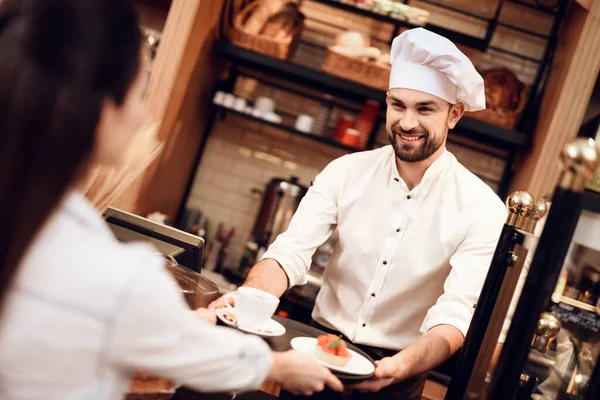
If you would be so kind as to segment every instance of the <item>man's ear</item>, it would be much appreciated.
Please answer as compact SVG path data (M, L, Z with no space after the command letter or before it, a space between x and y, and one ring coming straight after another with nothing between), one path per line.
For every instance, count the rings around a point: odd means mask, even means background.
M448 125L449 129L453 129L464 114L465 110L465 107L463 103L460 102L453 105L450 105L450 109L448 119Z

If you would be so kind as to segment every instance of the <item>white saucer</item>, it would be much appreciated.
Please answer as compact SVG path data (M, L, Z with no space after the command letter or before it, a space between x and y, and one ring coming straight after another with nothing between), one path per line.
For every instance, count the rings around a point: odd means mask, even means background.
M350 349L348 349L352 357L348 363L344 366L338 366L327 363L317 359L315 353L315 347L317 344L317 339L310 337L296 337L291 340L291 346L294 350L313 356L320 363L332 370L353 375L368 375L373 374L375 370L375 366L371 361L360 354Z
M224 323L229 326L234 327L242 331L264 337L275 337L283 335L286 331L285 327L278 322L271 318L262 328L256 329L245 326L238 326L238 320L233 310L226 308L220 308L216 310L216 316Z

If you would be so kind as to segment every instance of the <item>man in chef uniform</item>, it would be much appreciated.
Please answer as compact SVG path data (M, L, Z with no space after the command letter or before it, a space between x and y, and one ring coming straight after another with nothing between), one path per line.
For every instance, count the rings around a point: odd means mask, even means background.
M338 227L339 241L323 276L323 285L318 295L312 317L324 329L341 333L350 341L378 357L375 377L352 388L353 393L343 398L378 399L420 399L427 371L445 361L462 346L506 215L502 201L488 186L463 166L445 148L448 131L456 126L464 112L485 109L484 82L467 57L450 40L421 28L405 31L393 41L391 55L392 68L387 99L387 130L391 145L379 149L346 155L333 161L319 174L303 199L286 232L280 235L250 272L244 285L261 289L280 297L289 287L305 284L313 253ZM340 395L325 391L314 398L335 399Z

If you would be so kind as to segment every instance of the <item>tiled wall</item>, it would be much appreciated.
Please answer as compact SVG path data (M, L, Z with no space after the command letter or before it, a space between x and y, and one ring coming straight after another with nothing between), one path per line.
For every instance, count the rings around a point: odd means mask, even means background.
M302 184L308 186L310 182L327 163L346 152L232 115L214 124L187 205L200 208L213 224L223 222L227 227L236 226L236 234L230 246L226 265L234 265L239 262L244 245L250 234L261 200L260 195L253 193L253 188L263 190L273 177L287 178L291 175L297 176ZM343 11L336 11L321 4L305 1L302 10L307 17L303 41L327 47L339 32L346 29L367 29L375 45L385 46L393 34L390 26ZM495 190L505 165L503 157L490 157L473 148L486 149L482 145L456 137L454 143L449 143L448 147L466 167L484 179ZM254 79L239 79L235 93L251 100L260 95L272 97L275 101L278 110L297 115L303 113L315 115L319 107L319 102L259 84ZM471 58L476 66L482 70L499 65L510 67L525 83L532 83L537 69L537 64L491 51L482 53L468 49L463 49ZM551 25L551 17L508 2L502 14L502 19L511 24L547 34ZM495 46L534 57L542 55L544 42L499 28L493 42ZM486 28L472 18L462 18L425 3L420 4L415 1L414 5L432 11L432 21L445 27L474 35L482 35ZM293 61L319 65L325 53L314 46L300 45ZM483 15L493 15L497 1L457 0L437 0L450 3L454 6L475 8ZM387 144L385 131L382 127L376 139L382 145Z
M214 223L222 222L228 227L235 226L236 232L229 249L226 265L232 265L239 262L245 242L249 236L261 202L261 195L253 193L253 187L263 191L273 177L287 178L292 175L298 177L301 184L308 186L321 169L334 159L343 155L345 151L330 147L228 114L225 120L218 122L212 132L199 167L192 191L187 206L200 208Z

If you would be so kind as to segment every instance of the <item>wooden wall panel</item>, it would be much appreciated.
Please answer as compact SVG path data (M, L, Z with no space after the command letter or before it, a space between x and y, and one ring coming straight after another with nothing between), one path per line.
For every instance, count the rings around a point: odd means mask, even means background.
M517 167L517 171L511 190L529 190L534 197L540 197L552 191L560 175L559 156L565 143L577 135L589 102L600 67L600 0L593 0L588 11L576 3L571 4L571 8L567 14L551 73L542 103L539 122L533 137L533 144L529 153L525 154L522 161Z
M209 96L215 81L216 62L212 53L212 46L219 20L223 0L173 0L162 34L162 40L155 59L146 96L147 104L152 118L161 122L158 135L160 139L166 142L165 149L157 161L149 167L144 177L134 184L116 203L127 205L126 209L142 215L158 210L165 212L174 217L185 188L185 184L193 167L193 159L200 142L207 115L210 102Z

